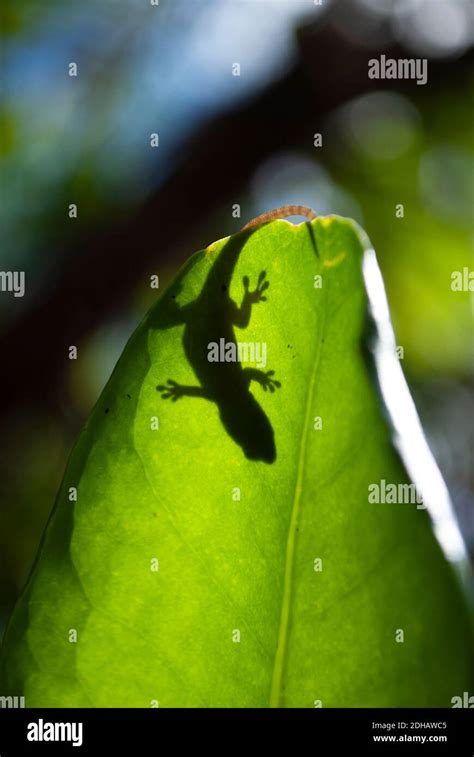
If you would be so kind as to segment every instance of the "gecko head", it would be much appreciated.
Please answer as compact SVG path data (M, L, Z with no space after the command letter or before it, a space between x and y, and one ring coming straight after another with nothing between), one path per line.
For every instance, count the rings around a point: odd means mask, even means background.
M266 414L250 392L248 392L245 399L238 402L226 403L220 410L221 421L229 434L242 449L247 459L256 461L260 461L270 464L276 460L276 449L273 428Z

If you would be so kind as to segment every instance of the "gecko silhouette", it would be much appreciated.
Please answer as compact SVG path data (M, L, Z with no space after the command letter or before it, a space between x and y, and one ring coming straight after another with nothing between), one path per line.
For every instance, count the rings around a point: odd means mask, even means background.
M194 301L180 307L176 300L181 290L179 283L167 298L166 302L151 324L153 328L162 329L185 323L182 340L184 352L199 382L198 386L182 386L171 379L156 387L163 399L169 399L175 402L186 396L206 399L216 403L221 421L227 432L241 448L248 459L273 463L277 457L273 428L267 416L249 389L253 380L261 385L265 391L273 392L282 385L274 377L274 371L265 372L256 368L244 367L238 362L208 362L208 345L223 338L226 344L232 342L237 345L234 326L245 329L250 322L252 307L267 300L264 293L269 287L265 271L260 272L255 290L250 292L248 276L243 277L243 296L240 308L229 296L230 285L236 263L242 250L253 229L230 238L212 266L200 292Z

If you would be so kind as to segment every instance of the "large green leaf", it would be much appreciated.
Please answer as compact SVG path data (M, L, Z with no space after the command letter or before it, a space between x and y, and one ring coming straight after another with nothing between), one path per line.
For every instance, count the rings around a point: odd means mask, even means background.
M403 484L408 477L392 442L390 428L377 391L373 366L365 360L361 341L368 321L368 301L362 270L365 240L357 225L335 216L295 226L279 220L222 240L193 256L133 335L74 450L32 576L11 620L2 653L0 693L25 694L27 706L200 706L247 707L292 706L446 706L473 683L469 615L453 571L434 536L427 511L413 504L371 504L368 487L376 483ZM220 341L266 345L267 365L208 361L209 344Z

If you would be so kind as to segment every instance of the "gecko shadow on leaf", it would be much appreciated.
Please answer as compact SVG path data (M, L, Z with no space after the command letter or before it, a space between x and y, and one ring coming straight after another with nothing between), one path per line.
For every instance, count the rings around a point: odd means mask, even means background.
M268 417L249 389L252 381L260 385L264 391L273 392L282 385L275 379L273 370L265 371L251 367L244 368L237 360L229 362L222 360L222 354L214 361L209 360L210 345L226 345L236 356L238 349L234 326L244 329L249 325L253 306L266 301L265 293L269 286L264 270L260 273L255 289L251 291L248 276L243 277L243 295L240 307L229 297L231 279L241 251L253 230L249 230L231 238L219 254L195 300L180 307L176 301L181 289L178 285L173 287L150 324L155 329L165 329L181 324L185 325L182 340L184 352L200 385L188 386L180 385L170 378L156 387L163 399L175 402L185 397L201 398L216 403L221 421L227 433L241 447L247 459L273 463L277 456L273 428Z

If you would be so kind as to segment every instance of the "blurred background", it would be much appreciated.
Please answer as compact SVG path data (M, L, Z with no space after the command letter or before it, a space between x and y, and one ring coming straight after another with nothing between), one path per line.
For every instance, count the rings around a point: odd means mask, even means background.
M318 214L336 213L353 217L362 224L373 241L385 279L398 343L404 349L403 365L432 448L448 484L469 549L474 554L474 478L470 464L474 433L474 367L472 293L451 290L451 273L474 268L474 83L473 50L474 5L468 0L278 0L158 0L84 0L80 2L3 0L0 11L3 91L0 121L1 211L0 271L26 271L26 295L0 294L0 632L29 571L74 441L128 338L157 296L149 277L158 273L162 288L189 254L235 231L258 213L289 203L310 205ZM427 86L409 80L369 80L368 60L381 56L429 59ZM69 345L78 346L78 361L68 360ZM77 219L68 216L71 204L77 205ZM396 206L404 205L404 218L396 218Z

